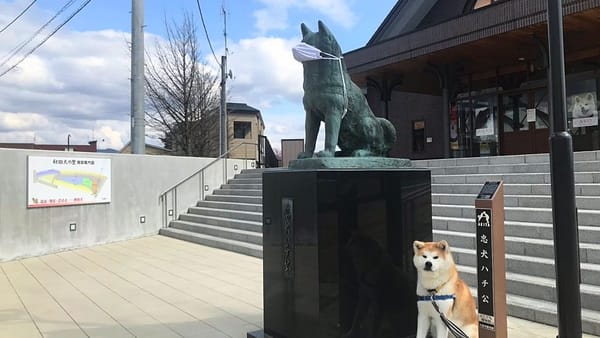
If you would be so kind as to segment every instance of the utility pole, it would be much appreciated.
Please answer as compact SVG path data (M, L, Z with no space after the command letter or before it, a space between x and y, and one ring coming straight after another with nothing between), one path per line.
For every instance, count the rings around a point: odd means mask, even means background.
M227 56L228 52L227 41L227 15L224 4L222 7L222 11L224 18L224 36L225 50L224 54L221 59L221 82L220 105L220 155L225 154L228 150L228 132L227 109L226 99L227 91L226 93L227 75Z
M132 38L131 61L131 146L132 154L145 154L145 131L144 90L144 24L143 20L144 16L143 8L144 0L132 0Z
M582 338L580 280L580 266L577 213L575 196L574 165L572 139L567 129L564 53L562 0L547 0L549 59L548 84L552 132L550 139L551 183L556 282L558 313L558 329L560 338Z

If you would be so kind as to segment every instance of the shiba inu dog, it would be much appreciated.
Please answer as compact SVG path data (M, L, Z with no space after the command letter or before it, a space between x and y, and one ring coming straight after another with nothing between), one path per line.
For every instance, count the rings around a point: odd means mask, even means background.
M466 283L459 276L448 243L443 240L439 242L426 242L414 241L413 246L414 252L413 263L417 270L418 279L416 292L419 299L417 303L418 310L417 331L416 338L425 338L433 323L432 335L437 338L448 338L448 330L435 309L431 300L433 298L439 307L440 312L457 325L471 338L478 338L478 319L474 300Z

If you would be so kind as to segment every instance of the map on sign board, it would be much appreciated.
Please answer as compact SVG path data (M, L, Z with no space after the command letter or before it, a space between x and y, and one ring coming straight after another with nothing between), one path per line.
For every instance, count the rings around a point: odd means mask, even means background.
M109 203L111 198L111 160L103 158L93 158L38 156L28 156L28 189L27 207L31 208L103 203Z

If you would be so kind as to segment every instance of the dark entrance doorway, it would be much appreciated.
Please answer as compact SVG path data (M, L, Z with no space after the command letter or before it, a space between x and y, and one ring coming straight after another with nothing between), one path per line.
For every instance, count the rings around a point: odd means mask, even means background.
M535 90L523 91L512 93L504 93L500 95L500 117L499 130L501 138L500 142L502 155L510 155L540 153L544 153L549 151L549 147L548 143L550 120L549 121L547 93L546 89L539 89Z

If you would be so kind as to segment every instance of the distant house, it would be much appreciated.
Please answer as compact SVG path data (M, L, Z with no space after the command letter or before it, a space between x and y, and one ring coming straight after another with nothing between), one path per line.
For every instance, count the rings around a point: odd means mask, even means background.
M260 110L243 103L227 103L227 117L228 137L227 148L229 152L229 158L259 160L259 138L264 135L265 125ZM152 155L173 155L173 150L147 144L146 145L145 153ZM131 153L131 147L129 142L118 152L123 153Z
M61 144L46 144L24 143L0 143L0 148L21 149L41 150L60 151L88 152L97 152L97 141L90 141L87 145L83 145L69 144L65 145Z
M148 144L145 144L145 154L148 155L172 155L173 151L172 150L157 146ZM132 153L131 148L131 142L128 142L119 152L119 153L126 154L130 154Z
M244 103L227 103L228 121L228 149L232 158L258 159L258 148L259 136L264 136L265 125L260 110L252 107ZM247 145L242 146L244 143Z

